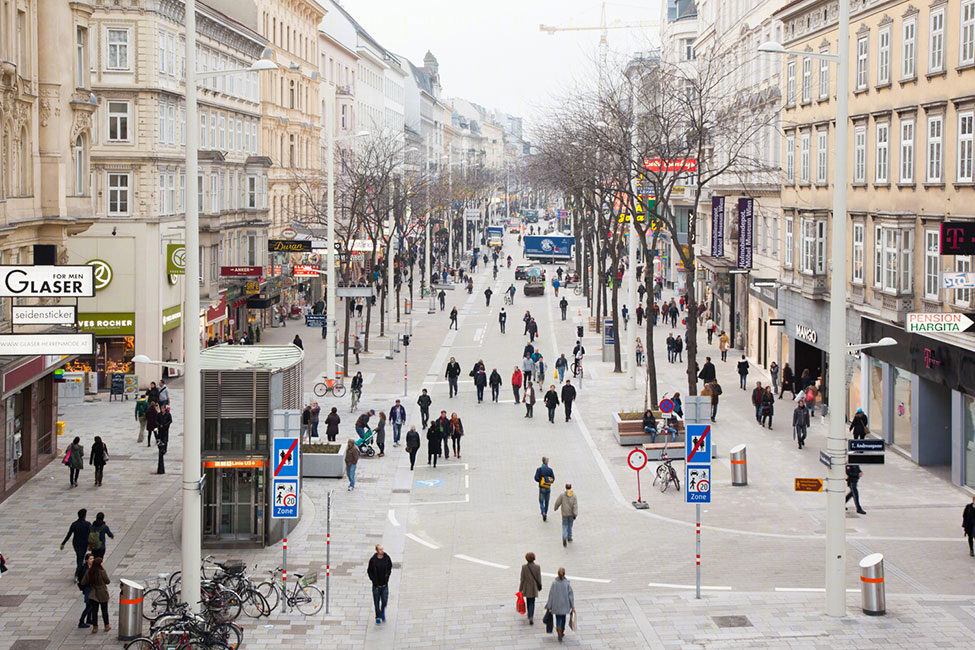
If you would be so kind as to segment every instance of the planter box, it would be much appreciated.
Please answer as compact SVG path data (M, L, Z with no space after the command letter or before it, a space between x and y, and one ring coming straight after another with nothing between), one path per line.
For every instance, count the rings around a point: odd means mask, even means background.
M341 478L345 475L344 454L344 449L341 445L338 452L334 453L313 453L303 452L301 460L302 472L302 477L307 478Z
M618 443L622 446L633 446L645 444L651 442L651 436L643 430L642 417L642 412L625 412L623 413L613 412L614 423L614 427L613 431Z

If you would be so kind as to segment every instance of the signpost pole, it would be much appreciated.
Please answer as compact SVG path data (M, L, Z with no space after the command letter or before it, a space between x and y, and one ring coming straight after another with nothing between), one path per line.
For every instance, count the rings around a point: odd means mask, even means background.
M404 396L407 396L408 392L408 354L409 344L404 345Z
M285 519L284 522L283 551L282 574L284 593L283 609L285 613L288 613L287 589L287 537L289 530L289 520Z
M699 502L696 505L696 599L701 599L701 506Z
M327 494L327 506L326 529L326 575L325 598L325 614L329 614L330 579L330 531L332 500L332 489Z

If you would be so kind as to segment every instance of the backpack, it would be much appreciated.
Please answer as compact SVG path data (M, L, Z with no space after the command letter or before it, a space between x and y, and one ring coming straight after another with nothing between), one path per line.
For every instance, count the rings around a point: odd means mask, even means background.
M546 489L551 487L554 482L554 477L550 476L544 476L544 475L540 477L539 486Z
M90 530L88 537L88 546L90 551L99 551L103 546L101 538L101 529L97 529L93 526Z
M723 392L719 384L715 382L715 383L712 384L712 394L716 396L720 396Z

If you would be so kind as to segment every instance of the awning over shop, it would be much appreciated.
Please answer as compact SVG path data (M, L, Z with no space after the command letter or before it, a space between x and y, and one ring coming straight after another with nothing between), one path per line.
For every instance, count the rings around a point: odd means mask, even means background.
M736 263L729 259L722 257L716 257L704 255L700 255L695 258L697 262L717 273L726 273L736 267Z
M276 304L280 303L280 294L272 296L252 296L247 299L247 305L248 309L266 309Z

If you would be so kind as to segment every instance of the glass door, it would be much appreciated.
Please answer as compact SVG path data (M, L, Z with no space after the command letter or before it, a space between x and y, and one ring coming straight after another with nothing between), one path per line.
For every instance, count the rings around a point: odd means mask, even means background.
M221 468L207 469L207 479L204 509L204 535L215 538L261 543L263 539L263 528L261 515L264 509L264 483L263 468L249 468Z

